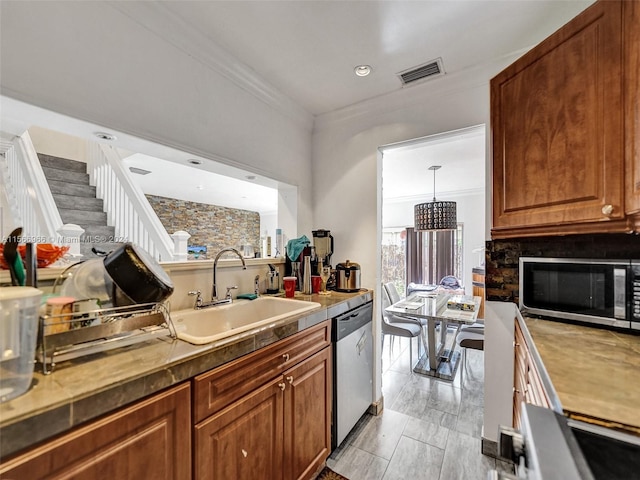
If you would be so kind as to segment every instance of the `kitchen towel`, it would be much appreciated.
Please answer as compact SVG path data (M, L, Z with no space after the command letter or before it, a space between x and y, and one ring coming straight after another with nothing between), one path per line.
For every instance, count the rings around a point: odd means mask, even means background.
M298 258L305 247L306 247L310 244L310 240L304 234L301 237L287 241L286 250L287 255L291 261L298 261Z

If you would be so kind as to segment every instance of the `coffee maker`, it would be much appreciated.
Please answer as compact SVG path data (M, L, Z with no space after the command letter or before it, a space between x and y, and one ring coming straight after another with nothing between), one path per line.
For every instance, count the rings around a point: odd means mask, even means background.
M323 265L331 265L331 256L334 250L333 238L328 230L319 229L312 231L313 243L317 260L322 260Z

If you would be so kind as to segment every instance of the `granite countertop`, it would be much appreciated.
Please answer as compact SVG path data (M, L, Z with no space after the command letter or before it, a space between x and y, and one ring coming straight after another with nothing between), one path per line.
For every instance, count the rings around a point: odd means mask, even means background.
M364 289L354 293L331 292L330 296L312 295L296 295L296 299L318 302L322 306L303 314L286 318L272 325L247 332L208 345L194 345L168 337L156 339L105 352L58 363L50 375L43 375L40 364L36 364L31 388L24 395L0 404L0 456L3 458L85 422L188 379L338 315L372 299L372 292Z
M524 320L566 415L578 419L628 431L640 436L640 336L616 331L548 320L525 317Z

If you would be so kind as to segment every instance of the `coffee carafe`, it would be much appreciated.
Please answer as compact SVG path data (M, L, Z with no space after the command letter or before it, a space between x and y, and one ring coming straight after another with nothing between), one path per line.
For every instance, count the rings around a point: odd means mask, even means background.
M331 256L334 250L333 238L328 230L319 229L312 231L313 240L313 244L315 248L315 253L318 260L322 260L323 265L331 265Z

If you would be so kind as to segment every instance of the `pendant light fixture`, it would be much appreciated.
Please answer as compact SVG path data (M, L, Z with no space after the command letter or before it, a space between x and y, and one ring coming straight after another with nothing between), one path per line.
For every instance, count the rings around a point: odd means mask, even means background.
M414 227L416 231L453 230L457 228L456 207L456 202L448 201L436 201L435 190L435 172L442 167L436 165L428 168L434 172L434 196L432 202L423 203L415 205L414 210Z

